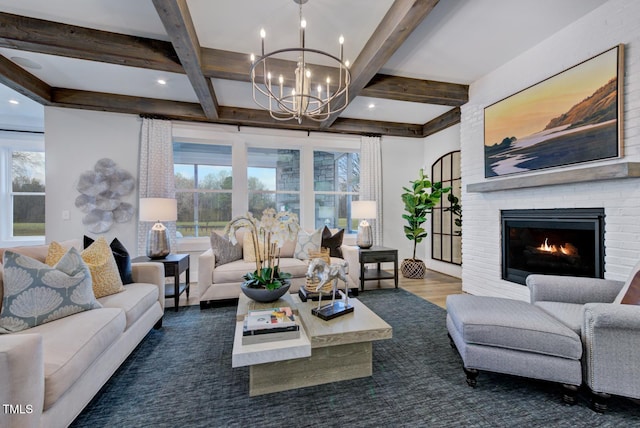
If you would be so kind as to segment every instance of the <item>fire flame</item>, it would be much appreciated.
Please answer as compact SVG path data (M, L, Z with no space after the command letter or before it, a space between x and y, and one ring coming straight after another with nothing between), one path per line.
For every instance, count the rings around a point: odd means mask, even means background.
M565 255L571 256L576 254L574 247L569 244L565 245L567 246L560 245L559 248L555 245L548 245L548 238L545 238L544 244L539 245L538 250L550 253L557 253L559 252Z

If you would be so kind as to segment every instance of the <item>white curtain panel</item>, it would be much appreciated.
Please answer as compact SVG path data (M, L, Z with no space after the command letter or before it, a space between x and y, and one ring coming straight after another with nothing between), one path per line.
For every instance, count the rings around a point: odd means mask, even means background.
M377 219L369 221L372 227L374 245L383 246L382 227L383 223L382 208L382 171L381 148L381 138L378 136L361 136L361 143L360 174L360 200L372 200L377 202L376 206L377 210Z
M175 198L175 189L172 140L172 126L170 121L154 119L143 118L142 122L140 143L139 198L153 197L162 198ZM138 255L146 254L146 244L148 232L153 225L148 222L139 222L138 231ZM170 243L173 253L177 247L176 240L176 222L162 222L169 229Z

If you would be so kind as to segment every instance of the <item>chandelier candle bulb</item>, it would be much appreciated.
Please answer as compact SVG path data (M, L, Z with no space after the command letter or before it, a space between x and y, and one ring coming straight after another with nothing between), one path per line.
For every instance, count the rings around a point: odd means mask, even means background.
M317 49L306 48L306 29L307 23L302 14L302 6L308 0L293 0L299 7L299 45L295 47L280 49L265 53L265 33L264 28L260 31L261 36L262 56L256 56L252 58L250 74L254 102L262 108L268 111L271 118L281 121L294 119L301 123L305 118L319 122L323 122L331 117L333 113L342 111L348 106L348 92L351 76L347 65L343 62L344 54L344 38L341 34L339 38L340 46L339 57ZM321 64L329 60L334 63L334 68L338 75L336 82L335 91L331 92L331 81L327 78L326 87L326 95L323 90L324 82L312 83L312 73L309 64ZM280 91L272 91L271 78L267 71L268 67L267 62L277 62L279 67L287 67L289 71L283 72L280 81ZM297 61L281 62L280 57L284 54L293 54L297 54ZM284 95L284 75L287 75L288 87L293 89L290 95ZM270 101L265 102L255 96L260 93ZM317 87L317 93L313 92Z

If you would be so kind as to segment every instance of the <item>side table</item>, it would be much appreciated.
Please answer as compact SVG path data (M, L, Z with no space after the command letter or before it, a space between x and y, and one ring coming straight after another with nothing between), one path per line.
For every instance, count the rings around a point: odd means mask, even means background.
M174 283L172 287L170 284L165 284L165 298L174 298L175 305L174 309L177 313L179 305L179 298L182 293L186 291L186 295L188 300L190 288L189 284L190 280L190 265L189 254L170 254L162 259L152 259L146 256L140 256L133 259L131 263L142 262L154 262L163 263L165 272L165 277L174 277ZM185 274L185 283L180 283L180 275L184 272Z
M394 279L395 288L398 288L398 253L397 249L378 246L374 246L368 249L359 248L360 276L360 283L361 291L364 291L364 281L386 279ZM394 272L390 273L382 270L380 266L381 262L394 262ZM377 269L370 271L365 269L365 263L377 263Z

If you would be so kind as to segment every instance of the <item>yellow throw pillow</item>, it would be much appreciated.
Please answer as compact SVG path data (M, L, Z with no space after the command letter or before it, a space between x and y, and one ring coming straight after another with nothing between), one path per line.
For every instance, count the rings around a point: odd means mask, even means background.
M92 277L93 289L96 298L100 298L109 295L117 293L125 290L112 252L104 237L100 237L88 247L82 251L81 256L83 260L88 266ZM62 257L68 251L56 242L52 242L49 247L49 251L45 263L50 266L54 266Z
M246 262L256 262L256 253L252 236L254 235L248 230L244 233L243 242L243 260ZM258 246L259 244L260 253L263 260L265 256L265 252L264 245L261 239L257 239L259 240Z

